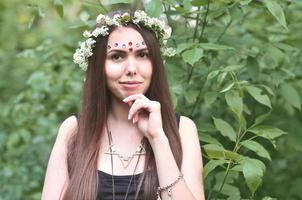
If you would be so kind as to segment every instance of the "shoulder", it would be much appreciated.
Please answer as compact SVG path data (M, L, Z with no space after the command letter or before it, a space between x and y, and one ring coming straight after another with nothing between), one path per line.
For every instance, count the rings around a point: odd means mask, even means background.
M184 116L180 116L179 128L179 132L182 145L185 152L186 150L190 151L194 149L196 151L200 151L200 147L198 131L197 127L194 121L188 117Z
M184 136L190 134L190 135L194 134L196 135L198 134L197 127L194 121L188 117L184 116L180 116L179 129L181 135L179 136Z
M66 141L68 140L70 136L76 132L78 128L78 123L77 118L73 115L72 115L63 120L63 121L60 126L59 129L57 137L57 140Z

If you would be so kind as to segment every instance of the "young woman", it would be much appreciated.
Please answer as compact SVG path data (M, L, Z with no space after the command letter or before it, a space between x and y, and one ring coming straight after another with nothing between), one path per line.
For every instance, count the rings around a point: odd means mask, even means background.
M142 11L137 11L133 14L125 13L121 14L117 13L112 17L102 15L98 16L95 30L83 32L86 39L74 55L74 60L82 69L86 70L86 77L84 85L82 109L79 115L70 116L61 124L48 164L42 196L43 200L51 199L86 200L100 199L105 200L143 199L148 200L161 199L186 200L195 199L199 200L204 199L202 176L202 156L196 126L192 120L187 117L177 115L173 108L160 49L164 47L165 41L170 35L168 27L158 19L149 17Z

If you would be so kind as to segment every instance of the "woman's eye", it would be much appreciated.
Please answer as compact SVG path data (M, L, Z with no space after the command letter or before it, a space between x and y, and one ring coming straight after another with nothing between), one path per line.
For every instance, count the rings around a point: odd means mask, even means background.
M141 58L148 58L149 56L150 55L146 52L140 52L138 56Z
M118 54L113 54L112 56L111 54L111 59L114 61L118 61L122 59L122 56Z

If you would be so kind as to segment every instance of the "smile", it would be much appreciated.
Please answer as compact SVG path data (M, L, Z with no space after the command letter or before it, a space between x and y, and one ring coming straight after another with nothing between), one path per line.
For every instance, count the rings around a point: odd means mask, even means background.
M138 89L137 88L143 83L141 82L134 81L130 81L128 82L121 82L119 83L123 86L122 87L128 90Z

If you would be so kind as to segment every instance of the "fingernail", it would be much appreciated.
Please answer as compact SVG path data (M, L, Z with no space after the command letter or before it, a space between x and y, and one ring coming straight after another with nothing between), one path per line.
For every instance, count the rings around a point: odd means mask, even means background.
M129 113L128 118L129 121L131 119L131 115Z

